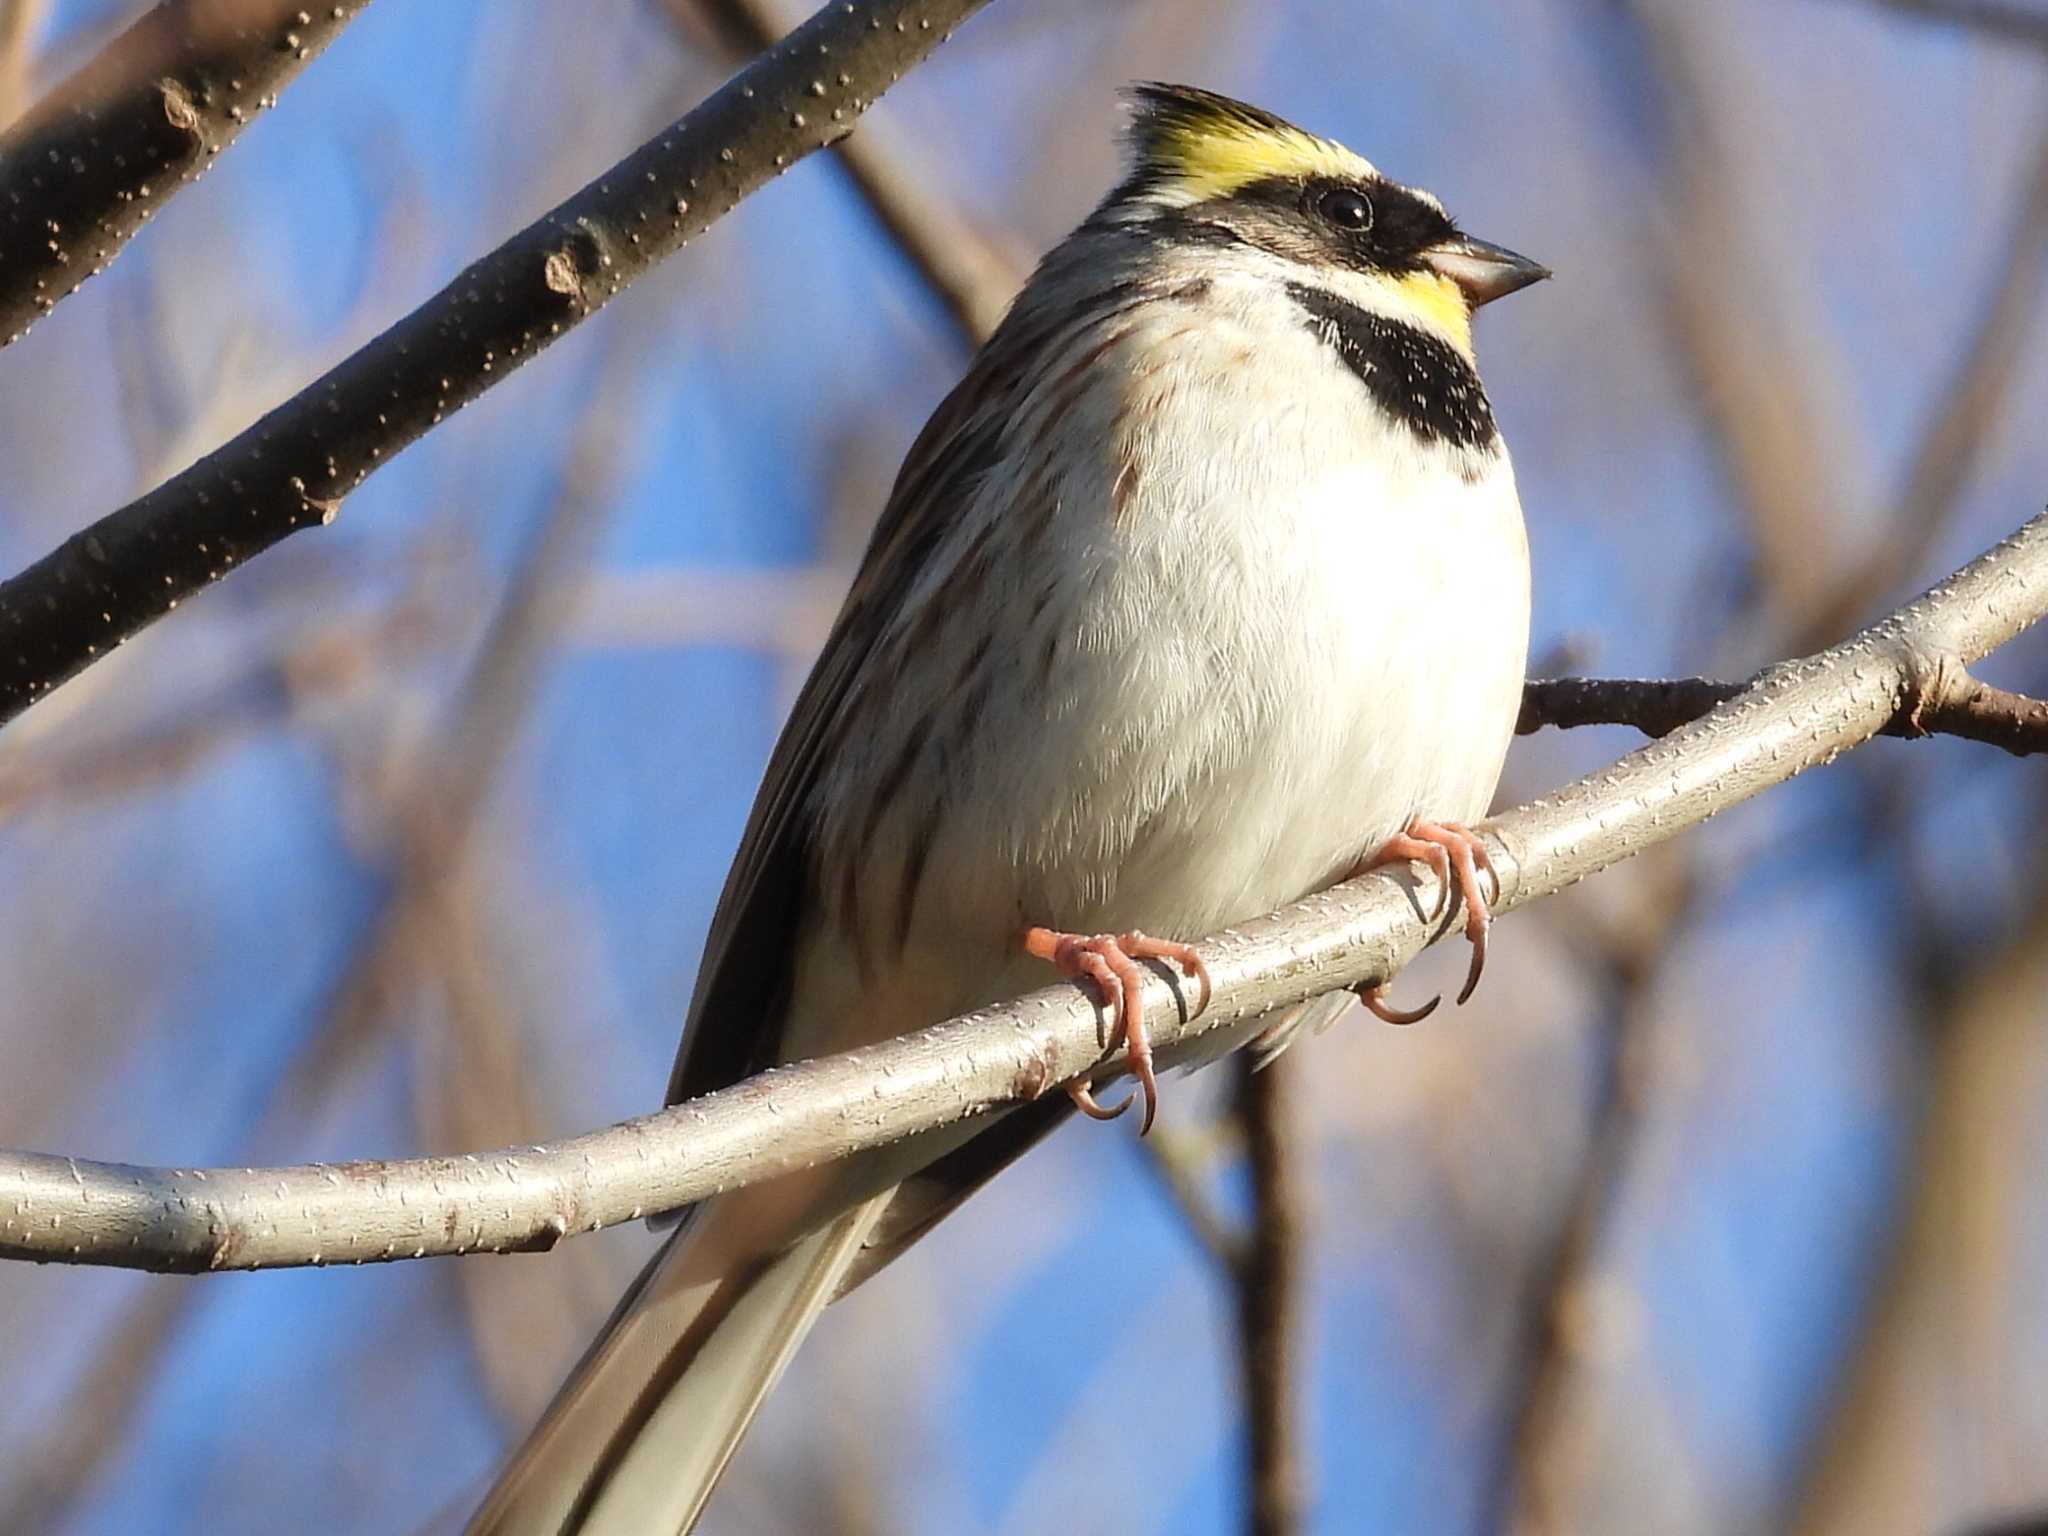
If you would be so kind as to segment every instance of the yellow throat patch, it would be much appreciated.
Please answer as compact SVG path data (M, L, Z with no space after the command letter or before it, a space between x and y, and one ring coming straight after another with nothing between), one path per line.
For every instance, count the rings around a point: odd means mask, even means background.
M1465 296L1453 281L1434 272L1421 271L1408 273L1390 280L1390 285L1403 303L1438 330L1471 361L1472 357L1471 309Z
M1134 88L1131 98L1134 113L1130 135L1137 175L1146 181L1146 196L1178 207L1229 194L1263 179L1323 176L1358 179L1376 176L1374 166L1341 145L1317 137L1265 111L1216 94L1184 86L1145 84Z

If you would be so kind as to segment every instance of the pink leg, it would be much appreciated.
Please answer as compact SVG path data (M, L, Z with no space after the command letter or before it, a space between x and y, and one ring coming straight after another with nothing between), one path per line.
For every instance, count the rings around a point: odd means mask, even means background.
M1200 985L1200 995L1192 1011L1198 1015L1208 1005L1212 986L1205 963L1190 945L1150 937L1142 933L1080 935L1033 927L1024 934L1025 952L1054 964L1065 976L1093 981L1103 1004L1116 1014L1108 1049L1125 1045L1131 1069L1146 1103L1141 1135L1150 1129L1156 1115L1158 1091L1150 1039L1144 1023L1142 959L1171 960ZM1131 1097L1111 1108L1099 1104L1085 1079L1066 1086L1078 1108L1095 1119L1114 1119L1130 1106Z
M1432 922L1444 915L1454 881L1466 913L1465 934L1473 949L1467 979L1456 1001L1461 1005L1470 998L1483 972L1492 913L1479 875L1482 870L1499 883L1484 843L1469 827L1459 823L1438 823L1417 819L1360 866L1362 871L1397 861L1427 862L1439 881L1439 901L1430 916ZM1412 1023L1428 1015L1437 1005L1437 998L1417 1011L1394 1009L1383 1001L1383 983L1359 992L1368 1009L1392 1023Z

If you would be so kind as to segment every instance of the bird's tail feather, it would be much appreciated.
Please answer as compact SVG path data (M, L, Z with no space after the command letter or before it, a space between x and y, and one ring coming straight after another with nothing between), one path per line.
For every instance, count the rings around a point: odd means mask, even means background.
M888 1194L853 1207L813 1234L732 1274L690 1262L703 1225L695 1220L674 1234L650 1263L470 1521L469 1536L646 1536L689 1531L754 1415L858 1252Z

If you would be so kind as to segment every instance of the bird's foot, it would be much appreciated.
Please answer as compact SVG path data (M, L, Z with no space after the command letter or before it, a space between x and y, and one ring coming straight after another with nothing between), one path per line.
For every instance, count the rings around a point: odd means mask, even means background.
M1205 963L1190 945L1153 938L1141 933L1082 935L1035 927L1026 931L1023 942L1027 953L1051 963L1069 978L1088 978L1098 988L1103 1006L1113 1010L1114 1018L1107 1049L1123 1045L1139 1089L1113 1108L1101 1105L1085 1078L1066 1085L1076 1107L1099 1121L1118 1117L1141 1092L1146 1104L1140 1135L1149 1130L1157 1113L1158 1091L1150 1039L1144 1020L1142 960L1170 960L1201 986L1192 1014L1200 1014L1211 999L1211 982Z
M1500 885L1489 855L1478 834L1463 824L1430 822L1417 818L1361 865L1358 873L1401 861L1428 863L1439 883L1438 902L1428 916L1431 923L1444 916L1454 884L1465 911L1465 934L1472 947L1467 979L1456 1000L1461 1005L1473 994L1483 971L1492 916L1480 875L1482 870ZM1358 991L1363 1003L1380 1018L1394 1024L1414 1023L1434 1012L1440 997L1415 1010L1400 1010L1385 1001L1385 983L1378 983Z
M1432 997L1426 1004L1414 1009L1401 1009L1387 1000L1387 984L1382 982L1362 986L1356 989L1356 994L1367 1009L1386 1022L1397 1025L1407 1025L1419 1022L1431 1015L1441 1003L1441 995Z

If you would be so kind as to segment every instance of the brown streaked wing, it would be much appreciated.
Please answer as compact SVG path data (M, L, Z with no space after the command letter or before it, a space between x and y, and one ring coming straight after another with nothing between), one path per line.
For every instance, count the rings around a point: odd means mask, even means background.
M992 343L931 417L907 456L844 604L773 750L710 928L666 1102L673 1103L729 1085L777 1062L796 936L814 867L805 810L814 782L842 725L852 690L881 633L979 478L1000 452L1001 415L989 406L1009 381L1002 358L1016 353Z

